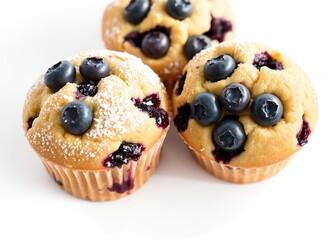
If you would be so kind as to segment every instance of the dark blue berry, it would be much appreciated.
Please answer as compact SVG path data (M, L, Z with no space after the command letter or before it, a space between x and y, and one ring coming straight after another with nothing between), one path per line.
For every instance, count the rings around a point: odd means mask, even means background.
M166 10L169 15L174 18L180 20L182 20L188 17L192 14L193 10L193 5L191 1L189 0L168 0L166 6Z
M204 35L197 35L193 36L188 39L186 45L185 43L184 52L185 54L188 59L192 59L196 54L205 49L210 47L211 45L211 39L208 37Z
M47 87L51 89L53 92L57 92L59 90L68 83L70 83L74 82L76 75L76 71L74 66L70 61L64 60L65 61L61 61L54 65L50 68L47 71L44 78L44 81Z
M204 126L209 126L213 124L218 121L221 115L221 105L217 96L211 93L205 92L196 96L191 105L191 112L194 119L200 124Z
M130 160L136 161L141 157L142 153L146 148L144 145L135 143L127 142L123 141L118 149L107 157L103 162L103 166L109 168L119 167L120 168L125 164L129 163Z
M208 81L215 82L225 79L231 76L234 71L236 67L236 63L234 59L231 56L227 55L221 55L219 56L211 59L207 61L204 67L204 71L205 77Z
M161 26L156 26L155 28L151 29L148 31L142 33L137 31L133 31L124 36L124 41L125 41L129 43L134 47L139 48L141 48L142 41L147 34L151 32L161 32L167 36L168 36L169 39L171 32L171 30L172 29Z
M82 61L81 66L80 64L79 70L82 76L87 83L90 83L96 85L101 79L106 77L110 75L110 69L108 64L107 61L102 58L98 57L91 57Z
M262 126L270 126L274 125L282 118L283 112L283 106L279 98L274 95L270 94L264 94L257 96L252 103L251 108L251 115L253 120L258 124Z
M129 4L125 9L124 11L124 15L128 22L129 22L136 25L137 24L139 24L147 15L150 9L151 4L150 1L151 0L131 0Z
M93 120L93 113L91 109L86 103L79 101L74 101L65 105L61 113L61 122L64 128L69 132L73 134L81 134L87 131L91 125Z
M225 120L221 122L216 126L215 127L213 131L213 138L218 147L225 151L229 152L233 152L241 149L243 146L246 140L246 135L243 127L238 121L232 120Z
M247 87L242 84L236 83L234 83L229 85L224 88L221 94L221 102L224 109L233 113L239 113L243 111L248 105L250 101L250 93Z
M98 87L96 85L88 84L82 84L77 87L79 92L80 93L84 96L88 96L92 97L96 95L98 90Z
M142 41L141 45L141 49L144 54L148 57L155 59L158 59L164 56L167 52L169 48L170 44L170 43L169 39L167 35L161 32L157 31L152 31L145 35Z
M257 54L256 54L253 62L253 66L254 66L259 70L263 67L267 67L273 70L282 70L284 69L282 63L274 59L273 58L266 50L265 52Z

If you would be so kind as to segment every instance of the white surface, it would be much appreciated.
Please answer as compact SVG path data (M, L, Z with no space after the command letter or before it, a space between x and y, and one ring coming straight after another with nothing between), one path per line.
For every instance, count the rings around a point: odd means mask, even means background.
M0 239L7 239L79 239L301 239L327 239L328 206L327 189L328 178L327 137L327 78L328 74L327 59L327 36L323 35L327 28L327 13L322 0L304 1L287 1L283 0L269 1L252 0L244 1L231 0L238 23L238 39L256 41L271 46L284 52L305 69L312 79L318 92L321 107L320 120L310 142L279 175L261 183L246 185L228 184L213 177L198 166L172 127L166 142L161 163L157 171L147 184L131 196L112 202L94 203L77 199L61 190L46 172L40 161L29 147L21 128L21 113L26 92L39 75L59 60L79 52L103 47L100 35L100 24L103 10L109 0L86 1L68 0L46 1L12 1L1 1L0 14L0 63L1 133L0 138L1 156L0 179Z

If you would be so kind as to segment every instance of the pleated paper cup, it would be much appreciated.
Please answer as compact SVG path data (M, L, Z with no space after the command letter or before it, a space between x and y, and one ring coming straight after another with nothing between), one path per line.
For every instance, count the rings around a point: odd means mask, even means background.
M154 145L154 146L144 152L141 156L138 161L131 160L128 164L124 164L121 168L117 167L101 170L76 170L61 166L45 159L42 160L48 172L61 187L67 192L79 198L94 201L105 201L114 200L123 197L132 193L141 187L149 178L154 172L159 163L161 150L167 132L167 128L166 130L158 141Z
M211 159L206 158L199 153L191 149L192 153L197 161L206 171L210 173L216 177L221 179L225 181L236 183L253 183L258 182L271 177L281 171L291 159L292 157L286 159L270 165L261 167L247 168L236 167L221 163Z

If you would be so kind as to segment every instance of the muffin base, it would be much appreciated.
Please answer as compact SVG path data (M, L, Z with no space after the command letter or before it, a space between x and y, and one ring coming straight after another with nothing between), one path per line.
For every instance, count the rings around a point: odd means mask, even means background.
M44 159L42 160L48 172L61 187L67 192L78 198L94 201L105 201L114 200L130 194L140 188L149 178L154 172L159 163L161 150L167 131L167 129L153 147L145 151L137 162L132 160L127 164L123 165L121 168L117 167L103 170L76 170L65 167Z
M227 164L220 163L204 157L199 153L191 149L191 151L198 163L207 171L216 177L221 179L225 181L236 183L253 183L258 182L273 176L282 170L290 160L291 160L292 156L286 159L270 165L261 167L251 168L243 168L231 166Z

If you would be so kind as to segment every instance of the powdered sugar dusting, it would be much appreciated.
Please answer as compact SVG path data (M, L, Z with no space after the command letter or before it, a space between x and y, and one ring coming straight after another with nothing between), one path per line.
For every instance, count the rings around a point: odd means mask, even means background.
M143 62L139 59L135 58L124 62L117 66L116 70L118 76L122 75L126 76L126 82L128 86L138 85L143 84L141 85L147 86L147 88L149 92L158 91L158 89L162 88L162 86L159 78L149 67L142 63Z
M38 89L40 88L43 83L44 77L44 75L41 75L37 81L33 84L28 93L26 97L24 105L26 106L28 102L29 102L31 98L33 93Z
M120 26L120 22L117 17L113 17L111 20L111 22L107 21L106 24L106 28L105 35L107 39L113 40L117 41L117 40L119 37L121 32L121 28L118 26Z
M163 73L166 74L175 73L179 73L179 72L182 67L181 65L183 64L179 61L176 61L172 60L174 61L170 62L168 66L163 69Z
M98 93L93 97L85 96L84 98L76 99L77 83L69 83L57 92L45 91L47 88L43 82L44 76L41 76L39 80L31 89L27 97L26 102L33 97L41 97L40 101L36 101L40 106L41 111L32 128L27 132L28 139L41 155L48 159L66 166L77 166L84 167L86 163L90 167L89 163L96 167L102 167L99 163L109 154L115 151L118 146L135 132L144 132L150 130L156 133L158 128L155 121L150 121L148 115L142 112L136 107L131 99L136 97L142 98L151 93L160 93L163 88L163 86L158 76L147 66L143 64L141 60L127 53L120 53L108 50L97 50L67 58L78 68L79 64L86 58L96 56L102 57L108 61L111 69L111 75L101 80L98 85ZM75 100L79 100L84 102L90 106L93 111L94 116L92 124L88 131L82 135L73 135L67 132L61 124L60 116L63 107L68 103ZM136 142L143 142L139 133L136 136ZM42 90L42 95L35 96L35 91ZM153 122L153 126L148 124Z
M111 76L106 79L103 79L101 85L100 90L96 96L91 100L97 107L94 118L94 123L92 128L87 132L87 136L94 139L99 138L116 138L122 140L122 136L128 131L134 131L138 126L142 126L144 124L143 119L138 116L139 112L135 108L123 83L117 76Z

